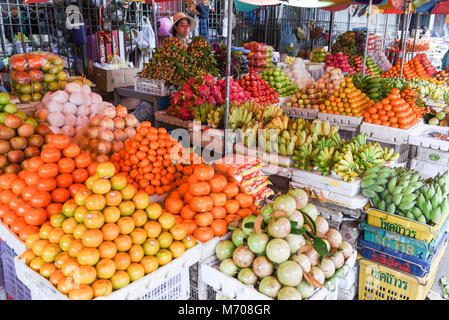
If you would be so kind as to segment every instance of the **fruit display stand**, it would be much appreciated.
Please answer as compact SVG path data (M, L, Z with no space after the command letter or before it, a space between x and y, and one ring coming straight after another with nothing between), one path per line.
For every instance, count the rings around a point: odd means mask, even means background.
M0 222L0 239L2 239L8 246L8 247L12 249L16 255L20 255L27 250L27 249L23 241L22 241L13 233L10 230L3 222Z
M309 120L312 120L317 119L319 111L318 109L311 109L292 107L288 107L284 105L280 105L283 110L284 114L286 114L291 118L295 119L296 118L301 118Z
M220 150L221 153L224 148L224 139L225 135L224 130L225 129L211 128L205 125L201 125L198 121L190 121L187 128L189 132L191 141L196 145L197 140L201 142L201 146L207 149L212 150ZM230 131L227 135L233 144L237 140L238 134Z
M420 160L429 161L439 165L449 166L449 141L443 139L444 137L449 135L449 129L446 127L427 125L422 125L414 130L412 135L409 138L408 143L417 147L416 159ZM442 138L438 137L440 134Z
M201 260L202 246L198 244L188 250L180 257L173 260L169 263L160 267L151 273L141 278L118 290L114 291L106 297L99 297L95 299L120 300L184 300L189 298L190 292L190 284L189 267ZM19 279L30 288L33 296L42 300L68 300L68 297L57 290L49 281L27 266L24 261L16 257L14 260L14 265Z
M395 269L369 260L363 257L359 261L360 267L358 300L424 300L428 294L434 282L439 263L447 247L447 241L435 258L428 274L421 278Z
M256 157L258 157L258 152L259 152L257 147L247 147L241 142L237 142L235 145L235 153L238 154L251 156Z

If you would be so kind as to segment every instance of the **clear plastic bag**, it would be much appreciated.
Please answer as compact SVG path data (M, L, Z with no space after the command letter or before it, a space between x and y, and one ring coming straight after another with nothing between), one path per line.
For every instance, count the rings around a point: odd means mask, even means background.
M296 57L299 50L299 43L296 37L292 31L291 27L289 22L282 22L280 30L281 34L280 43L279 41L278 51L281 53L286 53L291 56L295 56Z

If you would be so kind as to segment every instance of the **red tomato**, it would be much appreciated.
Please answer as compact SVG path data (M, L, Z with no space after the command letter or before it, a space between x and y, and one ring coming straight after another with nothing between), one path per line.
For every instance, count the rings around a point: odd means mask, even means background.
M71 184L69 187L70 196L73 198L76 193L80 190L84 188L87 189L86 186L80 183L73 183L75 184Z
M68 190L64 188L57 188L52 191L51 195L54 202L63 203L69 199L70 198L70 194Z
M22 202L24 203L20 204L16 210L16 214L21 217L23 217L25 213L29 210L33 209L31 205L27 202Z
M62 173L64 174L59 174L56 178L57 187L60 188L67 188L71 186L73 182L73 177L71 173Z
M49 192L41 191L37 191L39 192L36 192L30 201L30 204L35 208L42 208L48 206L49 203L50 205L51 200L51 196Z
M44 177L39 180L36 185L37 191L50 191L54 190L57 186L56 180L53 178L48 177Z
M46 207L46 211L49 219L52 215L59 213L62 213L62 204L60 203L51 203Z
M73 180L73 181L77 183L81 183L85 181L89 176L87 170L83 168L78 168L80 169L77 169L72 172Z
M13 233L18 234L20 234L19 233L23 227L25 227L27 224L24 219L23 217L17 217L17 219L16 217L11 225L10 224L10 229Z
M26 212L24 216L24 219L27 224L35 226L38 226L44 223L47 219L47 212L42 208L33 208L33 209Z
M58 165L55 163L46 163L40 167L38 171L40 177L43 178L51 177L52 178L57 176L59 171Z
M54 147L45 147L41 152L40 157L42 160L43 161L47 163L54 163L58 161L61 157L61 151L58 149Z

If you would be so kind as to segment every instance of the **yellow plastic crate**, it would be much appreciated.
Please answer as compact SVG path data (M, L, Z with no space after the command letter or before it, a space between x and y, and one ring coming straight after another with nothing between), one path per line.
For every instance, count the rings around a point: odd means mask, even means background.
M447 247L447 242L440 250L431 267L429 272L425 277L421 278L411 275L364 258L360 258L359 263L360 266L358 300L424 300L428 294L431 288L436 275L439 263Z
M446 219L449 215L449 211L444 215L438 224L432 226L398 215L389 213L373 208L372 209L369 204L365 207L365 211L367 214L367 224L389 231L395 232L413 239L429 242L436 238L439 233L441 227Z

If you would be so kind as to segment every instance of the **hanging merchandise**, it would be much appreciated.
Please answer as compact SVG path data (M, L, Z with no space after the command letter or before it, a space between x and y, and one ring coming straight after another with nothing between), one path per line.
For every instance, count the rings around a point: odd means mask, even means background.
M280 41L278 47L279 52L282 53L286 53L291 56L297 56L297 55L299 48L299 43L296 38L291 29L290 24L289 22L282 22L280 29L281 34Z
M164 17L162 18L157 19L157 31L158 35L164 37L171 36L170 29L172 28L173 24L172 20L168 18ZM153 39L154 37L154 33L150 23L150 28L152 33L153 33ZM149 23L150 22L146 21L146 23ZM147 20L146 17L143 17ZM155 48L155 45L152 47ZM154 42L155 44L155 39Z
M205 38L208 43L209 41L209 31L208 27L209 13L209 6L207 5L197 4L196 8L199 13L199 34Z

